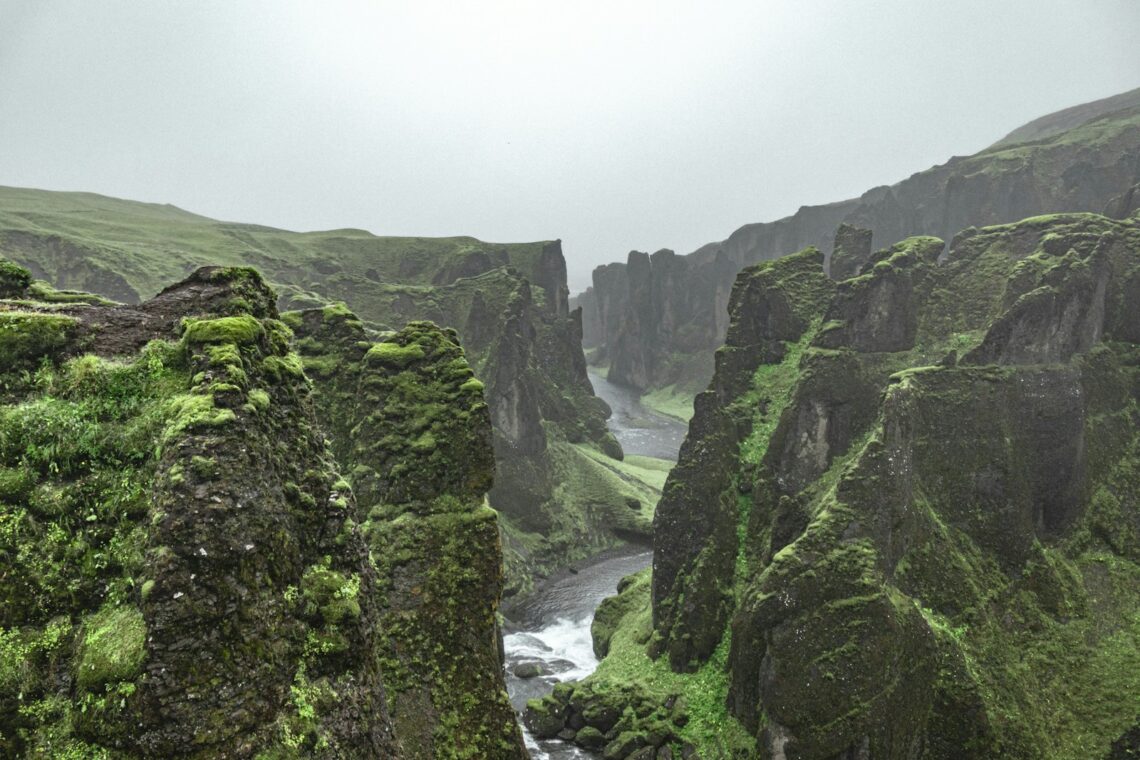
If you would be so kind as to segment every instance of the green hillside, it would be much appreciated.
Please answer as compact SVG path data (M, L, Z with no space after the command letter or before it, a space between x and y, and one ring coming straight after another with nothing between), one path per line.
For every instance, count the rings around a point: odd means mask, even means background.
M0 187L0 251L60 287L85 289L105 278L116 285L107 295L132 303L150 297L203 264L254 265L290 295L310 291L348 301L355 309L354 296L378 283L413 285L443 284L463 275L477 273L477 264L514 267L527 274L532 272L545 243L489 244L469 237L438 238L380 237L362 230L346 229L300 233L257 225L221 222L168 205L136 202L93 194ZM369 320L378 318L364 310L361 316Z

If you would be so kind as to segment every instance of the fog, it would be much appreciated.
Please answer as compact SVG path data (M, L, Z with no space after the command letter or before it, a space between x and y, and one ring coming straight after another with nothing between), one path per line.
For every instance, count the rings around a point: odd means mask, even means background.
M209 216L304 230L355 226L388 235L471 235L496 242L562 238L574 291L587 285L594 265L624 258L629 249L690 251L746 223L778 218L805 204L840 200L960 154L977 151L1033 117L1140 86L1140 4L1134 0L951 2L800 0L793 2L673 2L654 0L561 3L515 0L428 2L174 0L0 0L0 184L85 191L176 205Z

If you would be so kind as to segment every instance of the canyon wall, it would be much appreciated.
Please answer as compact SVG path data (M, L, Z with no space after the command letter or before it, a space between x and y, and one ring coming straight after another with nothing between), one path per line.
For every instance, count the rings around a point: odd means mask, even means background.
M830 257L840 224L870 230L877 248L912 235L929 235L947 239L964 228L1010 222L1037 214L1076 211L1101 212L1140 180L1140 96L1131 93L1080 109L1081 119L1045 117L1035 139L1004 142L970 157L957 157L893 185L874 188L855 199L819 206L805 206L789 217L772 222L745 225L721 242L709 244L688 255L630 253L627 261L596 268L592 287L576 301L595 313L583 319L585 345L594 349L593 360L609 365L609 380L644 390L673 386L691 395L704 388L712 374L712 352L723 342L727 329L726 308L734 277L741 268L813 245Z
M276 306L276 296L251 268L204 268L140 305L114 305L97 296L57 291L0 259L0 753L7 757L360 757L364 758L527 757L502 679L496 615L503 584L497 517L483 502L493 477L490 413L454 333L420 323L373 342L359 329L337 347L337 387L311 382ZM330 318L359 327L360 321L344 310Z

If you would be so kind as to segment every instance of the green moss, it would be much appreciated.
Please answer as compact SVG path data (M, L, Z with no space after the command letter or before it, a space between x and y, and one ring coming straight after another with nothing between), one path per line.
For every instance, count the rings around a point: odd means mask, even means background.
M213 345L207 347L207 354L210 360L210 365L216 367L222 367L232 370L235 368L240 370L243 365L240 351L236 343L227 342Z
M358 321L356 316L343 301L337 301L322 308L322 315L324 319L349 319Z
M26 366L44 357L52 355L67 344L78 325L77 320L71 317L34 312L0 311L0 364L5 370Z
M215 343L230 343L240 345L248 345L257 342L265 333L260 321L249 315L242 315L212 319L191 319L185 320L183 328L184 339L190 344Z
M264 389L253 389L248 395L250 401L258 411L264 412L270 407L271 403L269 394Z
M330 568L331 560L326 557L321 563L310 568L304 573L301 584L302 613L310 618L319 617L325 624L336 625L349 620L359 619L361 612L359 599L361 579L357 575L347 576Z
M196 455L191 456L191 469L198 478L206 480L212 479L218 474L219 466L217 461L212 458Z
M262 368L270 379L276 383L282 383L292 380L305 379L305 374L303 365L299 356L293 352L283 357L279 356L269 356L264 358L262 362Z
M26 269L0 256L0 298L9 298L23 293L32 283L31 273Z
M76 662L76 682L82 688L90 690L114 681L130 680L140 674L145 655L146 627L142 614L138 609L130 606L108 607L88 617L83 624L83 633Z
M752 422L749 435L740 445L741 460L747 464L758 465L766 452L772 435L785 410L791 402L796 382L800 379L800 364L806 350L817 334L818 321L807 329L797 342L785 344L785 354L779 363L761 363L753 373L748 391L732 404L734 411L751 416Z
M182 394L168 402L169 420L161 438L165 441L169 441L184 433L196 429L222 427L237 420L234 410L216 407L212 396L208 395Z
M460 390L464 392L482 394L484 390L484 384L477 379L472 378L460 385Z
M72 627L66 618L57 618L40 629L29 627L0 628L0 701L19 700L22 694L35 694L46 686L42 681L43 664L58 655L69 641Z
M396 368L402 369L412 362L425 358L424 349L417 343L411 343L407 345L400 345L394 342L383 342L372 345L367 354L367 358L378 363Z
M64 305L71 304L84 304L108 306L117 305L114 301L92 293L67 290L57 290L48 283L41 281L36 281L27 290L27 295L40 304Z

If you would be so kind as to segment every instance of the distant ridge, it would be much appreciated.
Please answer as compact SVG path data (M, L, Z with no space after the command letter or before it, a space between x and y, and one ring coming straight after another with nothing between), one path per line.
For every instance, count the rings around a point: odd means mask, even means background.
M1098 117L1140 105L1140 87L1127 92L1071 107L1040 117L1014 130L989 147L991 149L1050 137L1078 126Z

